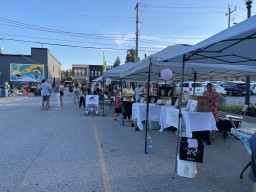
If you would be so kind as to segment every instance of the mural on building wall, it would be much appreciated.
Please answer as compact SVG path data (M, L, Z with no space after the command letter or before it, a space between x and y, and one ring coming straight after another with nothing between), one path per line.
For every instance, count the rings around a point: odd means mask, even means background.
M32 82L41 82L44 78L44 65L32 64L21 64L11 63L10 66L10 81L15 81Z

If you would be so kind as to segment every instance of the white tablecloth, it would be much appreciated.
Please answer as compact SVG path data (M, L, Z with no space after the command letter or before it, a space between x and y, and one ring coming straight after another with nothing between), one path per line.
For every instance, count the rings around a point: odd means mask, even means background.
M182 109L181 113L182 113L181 123L182 127L183 130L184 126L186 127L186 137L191 137L193 131L194 131L217 130L216 125L216 123L213 114L210 112L189 112L183 109ZM178 121L179 121L178 117L179 111L177 108L173 107L168 107L162 106L161 111L159 124L161 125L160 132L161 132L166 128L172 126L178 128Z
M143 131L143 126L142 121L146 120L146 107L147 105L143 103L133 103L132 110L132 120L137 120L137 125L139 128L139 129ZM160 120L160 118L161 106L153 104L149 104L149 121L155 121L159 122Z

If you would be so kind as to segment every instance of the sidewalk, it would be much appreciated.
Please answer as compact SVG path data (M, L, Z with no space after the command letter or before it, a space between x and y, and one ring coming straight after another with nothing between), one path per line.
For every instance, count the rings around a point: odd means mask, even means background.
M7 97L0 97L0 104L5 104L14 102L18 101L29 98L26 96L9 96Z

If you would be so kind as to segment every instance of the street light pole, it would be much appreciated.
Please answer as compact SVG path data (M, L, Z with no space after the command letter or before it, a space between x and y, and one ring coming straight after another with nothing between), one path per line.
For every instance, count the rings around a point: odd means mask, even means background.
M245 105L248 105L249 107L250 103L250 76L248 75L246 75L246 86L245 101ZM247 6L246 5L247 11L247 18L250 18L251 16L251 7L252 7L251 5L253 1L251 0L245 0L245 2Z
M147 53L148 53L146 49L144 51L144 57L147 57Z
M251 16L251 9L252 5L251 5L253 1L251 0L245 0L245 2L247 6L246 9L247 7L247 18L250 18Z

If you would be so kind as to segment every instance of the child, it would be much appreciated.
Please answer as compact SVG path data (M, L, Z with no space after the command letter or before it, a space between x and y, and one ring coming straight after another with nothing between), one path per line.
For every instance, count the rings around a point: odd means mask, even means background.
M115 107L114 120L118 120L116 119L117 115L121 115L122 111L122 98L119 91L117 89L116 94L115 103Z

